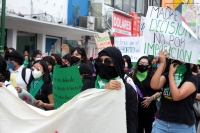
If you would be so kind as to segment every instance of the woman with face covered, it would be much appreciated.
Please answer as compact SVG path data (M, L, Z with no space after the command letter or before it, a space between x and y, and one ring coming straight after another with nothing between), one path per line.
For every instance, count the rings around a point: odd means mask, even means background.
M150 83L153 72L151 68L151 62L148 56L142 56L138 61L135 68L133 72L133 80L136 86L139 88L137 92L138 92L139 105L138 108L138 133L144 133L145 130L145 133L151 133L152 128L152 124L154 120L155 113L157 112L156 101L157 98L160 97L161 94L150 87Z
M78 66L82 63L87 63L87 56L85 50L82 48L77 47L75 48L71 51L71 66Z
M82 86L82 91L83 91L90 88L109 89L113 89L113 88L117 89L121 89L121 85L119 81L116 80L117 77L120 77L122 80L124 77L124 60L123 60L121 52L116 48L114 47L109 47L107 48L106 48L99 53L99 57L98 57L95 62L97 73L97 77L92 80L88 81L85 81L83 87ZM129 84L125 83L126 99L126 109L127 129L127 133L137 133L137 108L138 108L136 91L132 88Z
M165 51L160 51L159 56L160 65L156 71L151 81L151 86L154 90L158 90L163 87L163 90L161 98L161 106L154 124L153 125L152 133L196 133L195 124L195 118L194 114L193 107L194 100L196 96L198 85L198 81L196 77L192 73L191 68L189 63L185 63L178 61L174 60L170 66L169 71L166 73L162 74L165 68L167 55Z

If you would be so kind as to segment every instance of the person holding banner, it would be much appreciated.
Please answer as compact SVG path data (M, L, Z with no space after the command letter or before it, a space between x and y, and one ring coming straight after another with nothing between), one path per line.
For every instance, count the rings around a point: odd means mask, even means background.
M39 61L35 61L32 68L31 67L32 73L29 83L27 87L27 89L33 97L37 100L36 103L38 107L42 107L46 110L50 110L54 109L54 104L52 90L52 83L50 77L49 71L45 61L43 60L37 60Z
M195 118L194 114L193 107L194 100L196 96L198 84L198 81L196 77L192 73L190 64L188 63L181 62L177 60L173 60L171 66L170 64L169 72L163 74L166 64L166 59L168 55L166 51L161 50L159 54L159 57L160 65L152 78L151 83L151 87L155 90L159 90L160 88L164 88L163 89L161 100L161 106L156 119L153 125L152 133L196 133L195 124Z
M104 49L98 54L100 56L96 59L95 63L97 75L96 79L91 80L89 81L85 81L83 87L82 86L82 91L83 91L90 88L105 89L114 89L118 90L121 89L121 85L119 81L116 80L118 77L122 79L124 82L126 90L126 109L127 129L127 133L137 133L137 114L138 104L136 91L134 90L132 86L125 82L124 77L125 73L124 72L124 60L123 60L121 52L117 48L113 47L108 47Z
M87 63L87 57L86 53L84 49L79 47L74 48L71 52L71 66L78 66L82 63Z
M138 89L137 91L138 95L139 102L138 111L138 133L144 133L145 130L145 133L151 133L152 127L152 123L154 122L154 118L157 111L156 102L157 98L161 95L159 91L157 91L153 90L150 86L150 82L152 77L154 73L152 69L152 65L150 60L148 56L142 56L138 60L132 75L133 80Z
M4 58L0 55L0 87L1 87L5 86L6 88L7 89L11 92L16 96L18 97L18 94L15 88L8 82L10 79L10 71L5 69L7 68L7 64Z

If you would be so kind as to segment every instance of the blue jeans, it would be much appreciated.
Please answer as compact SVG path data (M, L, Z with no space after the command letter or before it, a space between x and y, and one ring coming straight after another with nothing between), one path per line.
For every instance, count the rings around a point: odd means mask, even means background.
M196 133L195 125L189 126L184 124L180 124L167 122L157 119L156 119L153 124L152 133Z

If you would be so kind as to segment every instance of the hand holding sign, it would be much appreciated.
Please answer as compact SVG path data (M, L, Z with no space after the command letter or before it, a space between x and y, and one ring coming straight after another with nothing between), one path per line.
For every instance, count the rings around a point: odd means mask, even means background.
M159 62L162 63L166 63L166 58L168 58L168 55L171 53L169 53L165 50L160 50L159 55Z

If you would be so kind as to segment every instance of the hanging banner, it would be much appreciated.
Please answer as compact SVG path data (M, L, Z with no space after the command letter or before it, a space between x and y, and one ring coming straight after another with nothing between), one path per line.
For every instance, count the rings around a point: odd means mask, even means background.
M122 89L120 90L94 89L90 89L83 92L76 96L68 102L61 106L58 110L46 111L39 109L27 104L21 100L13 94L6 88L0 87L0 104L1 102L0 111L0 133L126 133L127 131L126 127L125 96L125 88L123 83L121 79Z
M112 45L110 39L110 37L108 33L101 33L94 35L94 36L96 43L97 47L97 51L99 52L105 48L107 47L111 47Z
M182 25L182 21L181 14L177 11L173 10L169 8L155 7L150 6L147 13L146 18L144 34L145 41L144 44L144 53L150 55L157 55L161 49L163 49L167 50L170 54L170 58L179 60L185 62L190 63L197 64L198 60L198 56L200 51L200 47L199 42L195 37L193 37L191 33L186 30L186 25Z
M132 18L134 18L130 16L122 13L113 11L112 18L112 34L115 36L132 36Z
M53 83L53 92L54 104L54 108L58 108L65 103L71 99L76 95L80 93L82 86L82 80L81 80L79 71L77 66L75 66L64 68L60 68L59 64L58 66L57 64L55 67L54 65Z
M142 55L143 50L141 49L142 43L142 37L115 37L114 39L115 43L115 47L119 49L121 51L122 55L126 55L130 56L131 60L131 62L137 62L137 61Z

